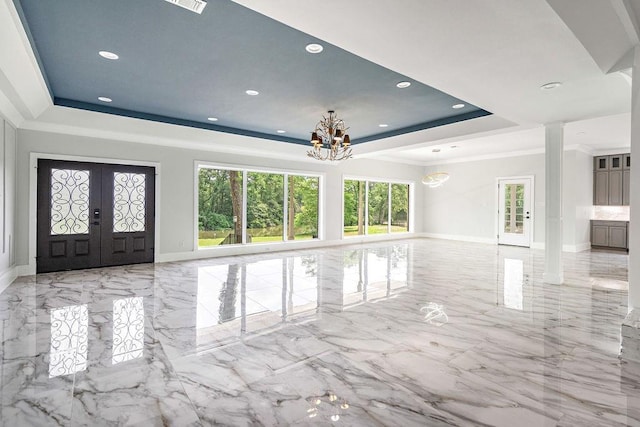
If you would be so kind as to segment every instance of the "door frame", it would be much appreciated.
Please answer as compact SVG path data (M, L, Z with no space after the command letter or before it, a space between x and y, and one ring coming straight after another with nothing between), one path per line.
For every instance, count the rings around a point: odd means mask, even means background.
M530 187L531 198L530 203L531 219L530 223L529 248L531 248L533 243L535 231L535 221L536 217L535 210L535 175L520 175L518 176L506 176L496 177L495 182L495 202L494 206L496 207L495 214L495 221L494 223L496 239L496 244L499 244L500 220L500 212L502 208L500 205L500 193L499 184L501 180L514 180L529 179L531 184Z
M29 234L28 265L25 271L20 271L21 275L36 275L37 237L37 167L39 159L43 159L84 162L138 166L145 166L154 167L156 172L155 189L155 208L154 259L157 261L160 251L160 204L161 166L159 162L141 161L137 160L106 158L86 156L80 156L34 152L30 152L29 193L29 215L28 228Z

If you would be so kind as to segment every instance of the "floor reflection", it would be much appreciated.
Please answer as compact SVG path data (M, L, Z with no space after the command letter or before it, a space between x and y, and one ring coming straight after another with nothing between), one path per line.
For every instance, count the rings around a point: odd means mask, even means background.
M640 425L640 402L637 391L640 373L632 364L619 360L620 325L627 312L624 278L628 263L626 255L599 253L565 254L565 286L549 285L542 282L544 253L529 249L420 239L399 242L171 263L108 268L21 278L0 295L1 381L0 419L8 425L302 425L311 423L361 425L600 425Z
M505 307L517 310L523 310L523 305L524 261L520 259L516 259L504 258L504 293L503 298Z
M113 301L113 338L112 361L112 365L140 358L143 356L144 346L144 306L142 297L132 297L134 298L118 299Z
M407 287L409 275L408 262L408 245L394 245L386 247L369 249L348 250L344 252L343 263L343 306L348 306L391 296L393 292Z
M427 305L423 306L420 310L425 316L424 321L439 327L445 325L449 320L448 316L444 310L444 305L433 302L429 302Z
M51 322L50 357L49 366L49 378L65 375L73 374L80 371L84 371L87 367L88 337L88 314L87 305L72 305L51 310L50 316Z

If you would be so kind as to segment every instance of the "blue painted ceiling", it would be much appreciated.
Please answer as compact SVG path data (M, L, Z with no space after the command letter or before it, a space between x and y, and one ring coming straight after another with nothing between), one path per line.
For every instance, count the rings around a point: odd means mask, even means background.
M355 144L491 114L461 100L294 29L228 0L210 0L201 16L162 0L14 0L55 103L60 105L289 142L307 144L316 123L327 110L335 110L350 128L348 133ZM306 53L305 45L317 42L325 47L319 55ZM115 62L98 56L98 51L112 51L120 56ZM409 80L411 87L398 90L396 83ZM249 96L244 92L249 89L260 91L259 96ZM98 101L100 96L112 98L111 104ZM452 105L464 103L464 108L452 110ZM208 121L209 116L218 118L217 122Z

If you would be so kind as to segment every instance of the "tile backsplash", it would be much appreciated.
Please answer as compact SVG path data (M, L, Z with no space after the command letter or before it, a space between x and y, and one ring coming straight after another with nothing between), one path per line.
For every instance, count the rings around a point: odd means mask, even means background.
M593 206L592 211L591 219L596 220L608 220L629 221L630 211L629 206Z

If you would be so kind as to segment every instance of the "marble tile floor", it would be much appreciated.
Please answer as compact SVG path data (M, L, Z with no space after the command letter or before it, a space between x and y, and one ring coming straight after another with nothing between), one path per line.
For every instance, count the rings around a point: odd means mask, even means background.
M421 239L384 243L151 265L140 265L38 275L19 279L0 295L0 424L4 426L159 426L260 425L451 426L640 426L640 366L619 360L620 327L627 310L627 254L596 252L565 254L565 285L542 284L543 252L521 248Z

